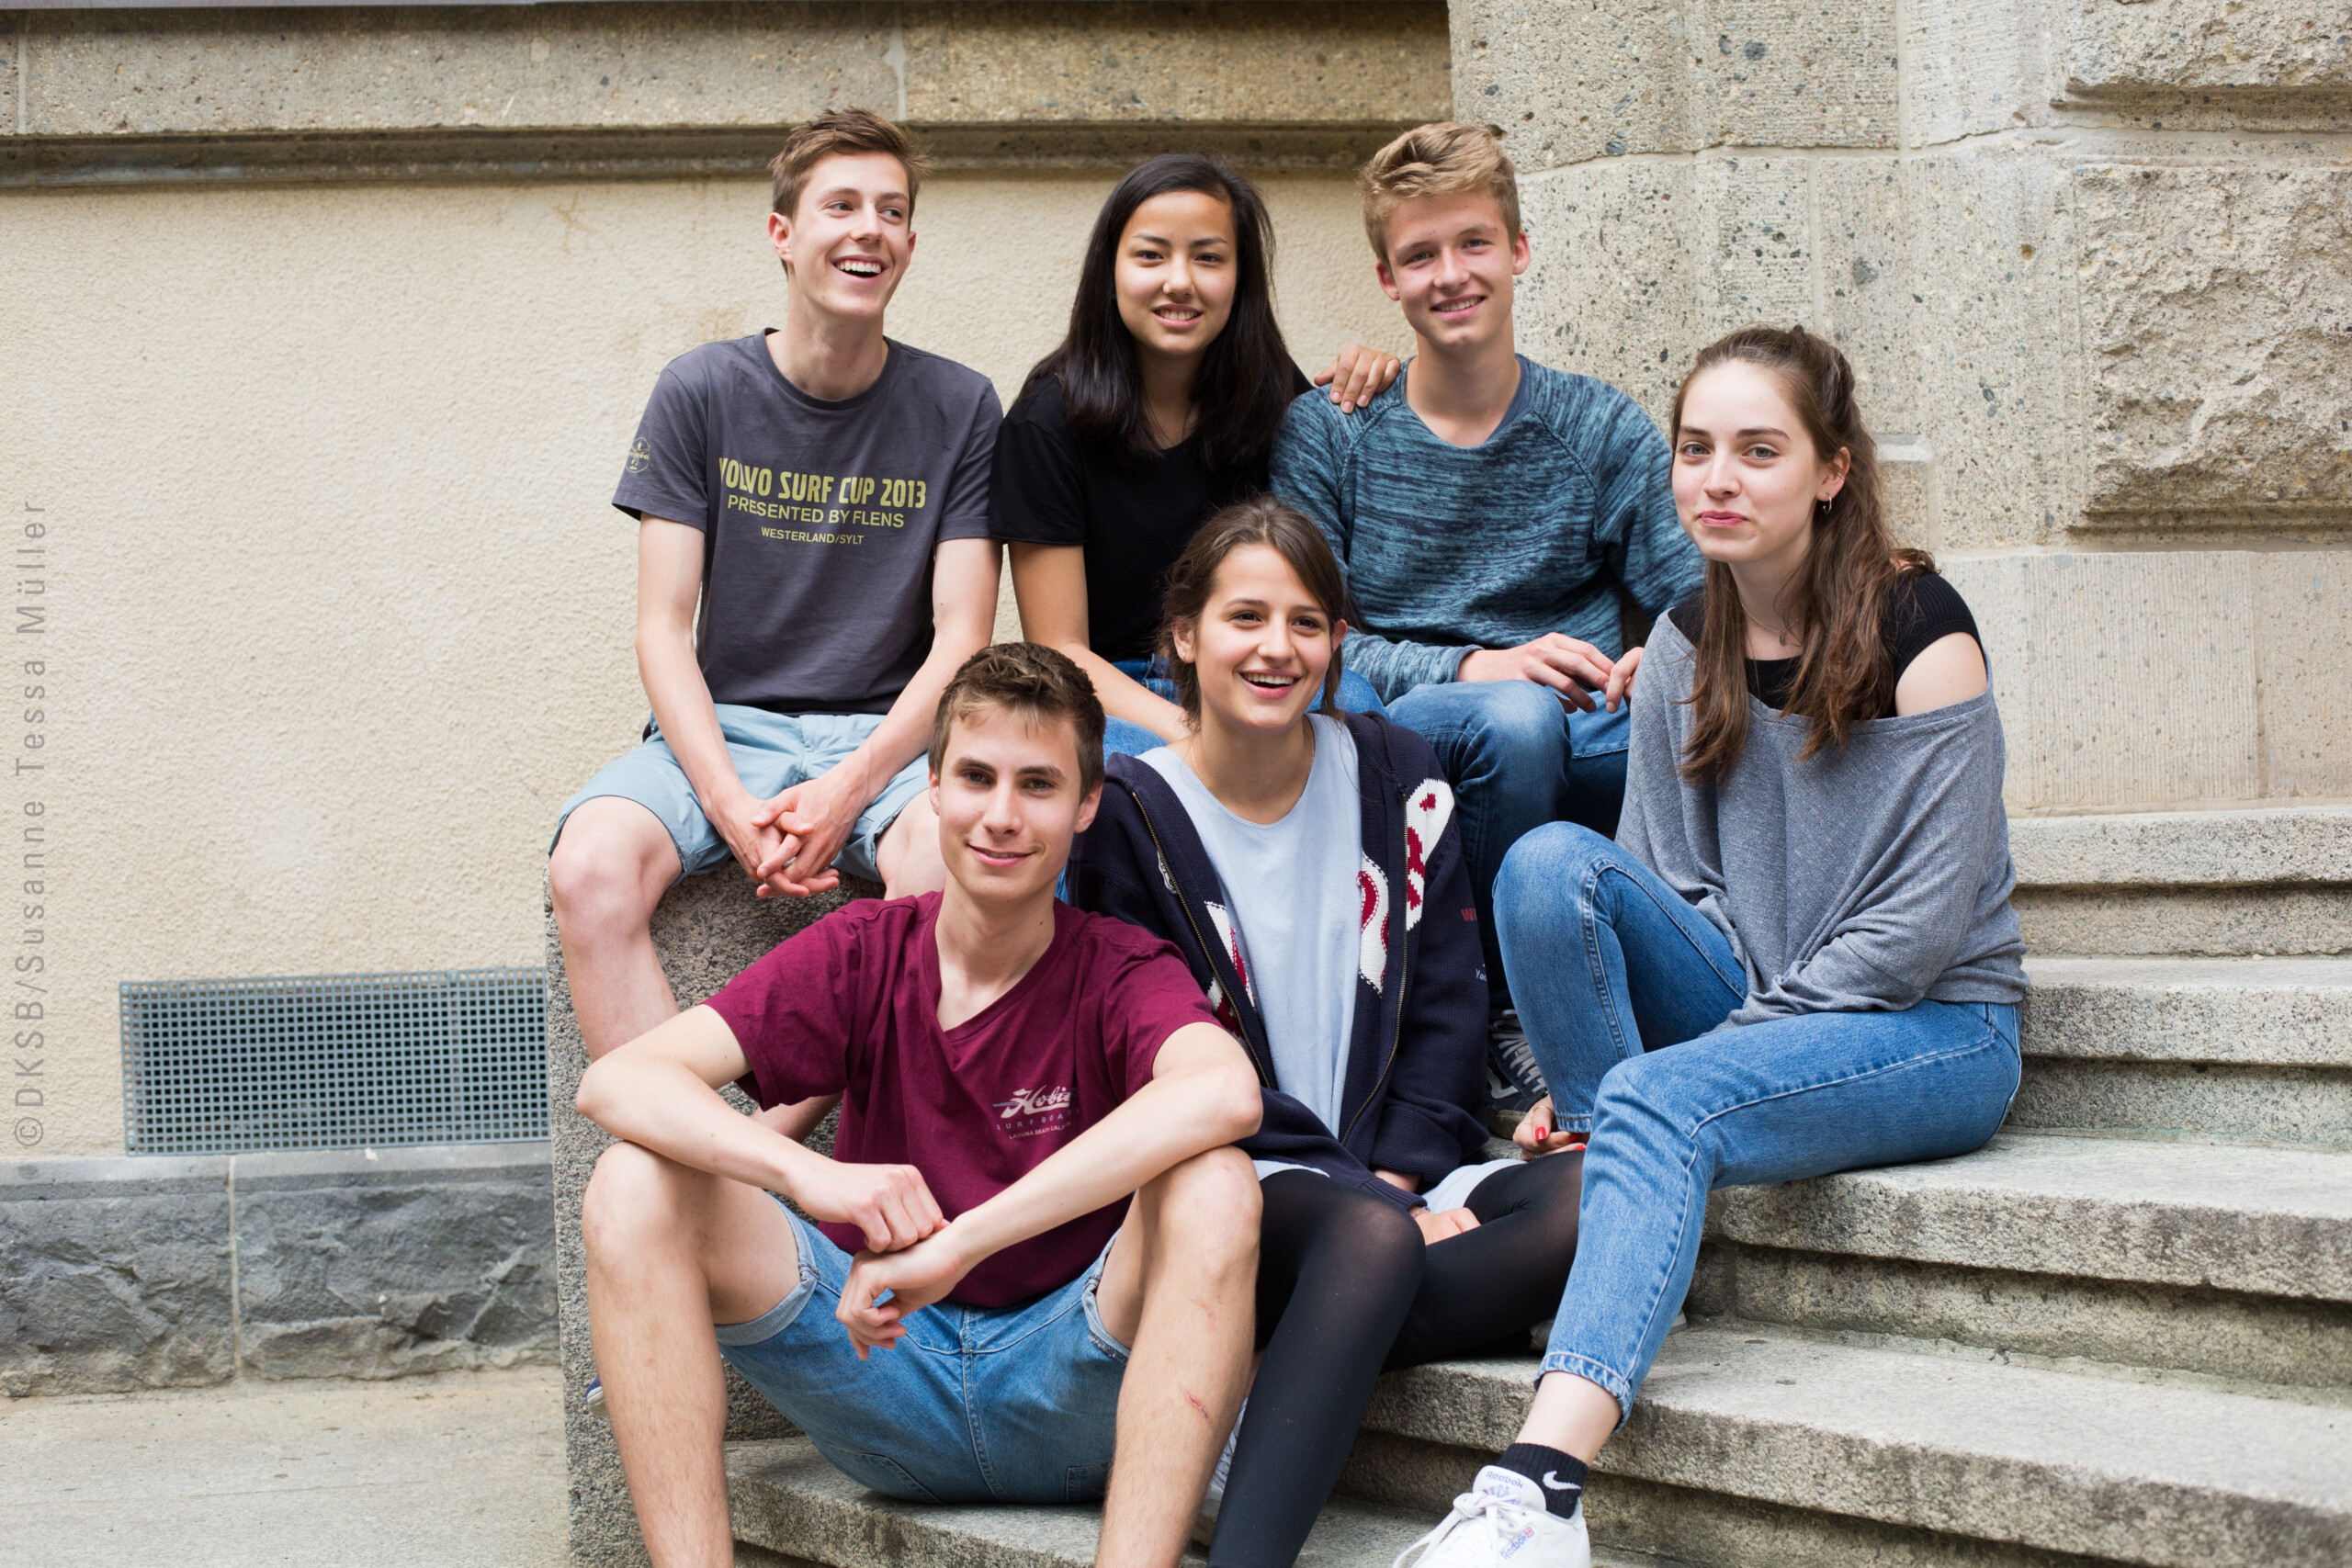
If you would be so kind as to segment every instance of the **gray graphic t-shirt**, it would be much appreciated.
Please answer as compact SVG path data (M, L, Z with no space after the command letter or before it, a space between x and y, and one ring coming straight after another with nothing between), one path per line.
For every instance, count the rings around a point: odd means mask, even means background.
M786 713L884 713L927 656L933 634L930 597L933 547L944 539L988 537L988 483L1001 408L991 384L975 370L891 340L885 369L867 390L842 401L818 400L794 387L775 366L763 333L694 348L664 367L635 436L613 504L633 516L668 519L705 533L704 585L697 636L698 659L713 700Z

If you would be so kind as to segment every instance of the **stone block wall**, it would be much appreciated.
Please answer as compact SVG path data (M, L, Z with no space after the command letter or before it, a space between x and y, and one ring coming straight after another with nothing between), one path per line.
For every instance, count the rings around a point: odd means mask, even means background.
M1521 297L1522 345L1541 358L1616 381L1663 420L1679 373L1706 341L1748 321L1804 322L1835 338L1855 363L1905 537L1939 552L1983 625L2010 734L2012 811L2063 811L2352 796L2346 542L2352 537L2352 6L2338 0L2255 6L2211 0L1460 0L1451 7L1456 114L1500 126L1519 168L1536 262Z
M553 1360L556 1335L548 1145L529 1144L181 1157L28 1160L0 1167L0 1395L84 1393L219 1383L234 1378L390 1377Z

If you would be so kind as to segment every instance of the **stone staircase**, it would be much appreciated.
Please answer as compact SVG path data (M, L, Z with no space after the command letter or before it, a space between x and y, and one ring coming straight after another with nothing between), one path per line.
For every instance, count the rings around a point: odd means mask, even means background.
M1965 1158L1717 1194L1684 1329L1669 1338L1629 1424L1603 1455L1589 1498L1600 1562L1628 1564L2015 1568L2097 1563L2289 1565L2352 1563L2352 807L2018 819L2019 907L2036 950L2023 1025L2026 1076L2007 1130ZM731 1491L746 1561L1035 1568L1090 1561L1095 1517L1085 1509L942 1509L888 1503L838 1478L797 1437L748 1435L730 1448ZM1320 1568L1382 1563L1427 1527L1521 1419L1535 1364L1532 1359L1448 1363L1385 1379L1336 1497L1302 1561Z

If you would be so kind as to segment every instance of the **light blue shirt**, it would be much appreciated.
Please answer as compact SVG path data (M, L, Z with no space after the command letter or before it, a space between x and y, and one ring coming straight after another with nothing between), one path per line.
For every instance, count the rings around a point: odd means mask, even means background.
M1142 756L1177 792L1216 872L1244 968L1265 1025L1276 1083L1336 1131L1345 1080L1357 987L1362 813L1355 740L1341 721L1321 715L1309 715L1316 749L1306 786L1289 812L1271 825L1250 822L1228 811L1170 750L1159 748Z

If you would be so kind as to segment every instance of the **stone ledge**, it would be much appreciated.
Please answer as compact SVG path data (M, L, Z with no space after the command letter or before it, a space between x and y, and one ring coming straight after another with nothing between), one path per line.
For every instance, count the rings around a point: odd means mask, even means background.
M1092 1563L1101 1517L1099 1506L942 1506L903 1502L867 1491L831 1468L805 1438L730 1444L728 1462L731 1519L738 1540L842 1568L894 1568L914 1562L967 1568L1076 1568ZM1325 1509L1299 1558L1298 1568L1363 1568L1388 1562L1436 1521L1416 1513L1337 1497Z
M221 1382L234 1376L385 1378L413 1371L521 1364L552 1359L555 1331L547 1144L16 1162L0 1168L0 1391L8 1394L93 1393Z
M2338 1L2303 6L2245 6L2232 0L2165 0L2125 6L2100 0L2073 0L2066 7L2064 61L2067 96L2096 100L2157 93L2207 90L2228 100L2243 93L2352 99L2352 9Z
M233 1156L212 1155L168 1156L51 1157L13 1160L0 1166L0 1202L49 1201L106 1196L129 1198L156 1196L196 1189L225 1188Z
M2200 1141L2232 1138L2352 1147L2352 961L2338 958L2228 959L2036 958L2029 964L2030 987L2019 1015L2025 1074L2006 1123L2011 1129L2099 1130L2167 1134Z
M344 133L319 131L91 137L0 137L0 189L192 184L661 178L764 175L784 130L780 128L514 130L491 129ZM914 129L939 172L1122 171L1145 157L1178 147L1205 149L1253 172L1349 172L1409 122L1367 120L1311 125L1274 122L1151 123L1077 122L1049 126L915 125Z
M1733 1320L1783 1326L1812 1338L1973 1361L2041 1367L2123 1381L2204 1386L2343 1405L2352 1401L2352 1303L2294 1301L2199 1287L2174 1287L1780 1248L1714 1240L1702 1251L1685 1309L1694 1320Z
M506 1144L419 1145L361 1149L259 1152L234 1156L235 1188L240 1195L279 1187L311 1187L325 1180L345 1188L370 1185L475 1183L503 1175L542 1182L549 1166L549 1145L543 1140Z
M548 1147L548 1144L240 1156L234 1176L241 1371L264 1377L394 1377L412 1372L510 1366L554 1359L555 1303Z
M2104 1062L2134 1061L2352 1069L2352 960L2320 958L2258 959L2037 958L2029 962L2029 990L2019 1022L2024 1055Z
M2352 1153L2003 1134L1977 1152L1953 1159L1871 1169L1775 1186L1724 1189L1709 1204L1709 1236L1755 1246L2132 1283L2211 1288L2297 1300L2352 1303Z
M1444 116L1450 100L1445 7L1425 0L1373 4L602 4L465 8L352 7L37 12L26 30L25 101L6 118L38 137L502 128L552 130L778 127L834 106L868 105L912 124L1120 122L1410 123Z
M11 1397L40 1393L92 1393L213 1383L232 1377L235 1360L229 1156L175 1158L50 1159L11 1162L0 1173L0 1392Z
M1747 1325L1690 1329L1669 1337L1629 1421L1600 1460L1604 1474L1937 1532L1946 1538L1937 1561L1983 1561L1951 1537L2144 1564L2319 1565L2340 1563L2352 1550L2352 1427L2342 1408L1814 1342ZM1366 1427L1424 1443L1499 1451L1523 1419L1538 1363L1532 1359L1448 1363L1386 1377L1375 1393Z
M2013 818L2008 822L2011 850L2021 888L2204 887L2352 884L2352 807L2332 805Z

